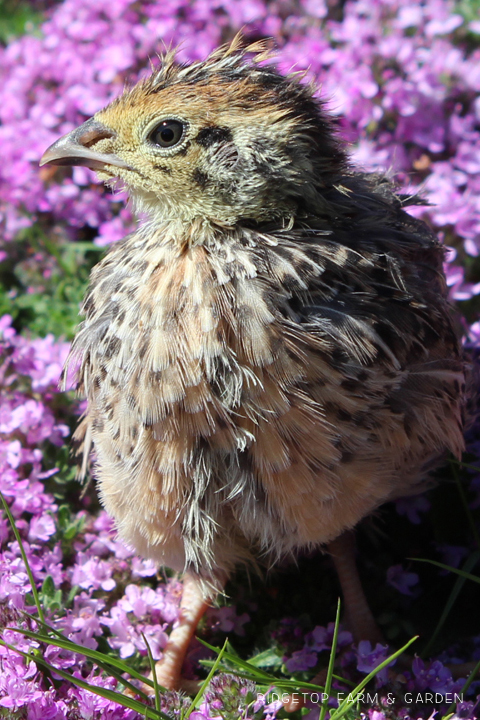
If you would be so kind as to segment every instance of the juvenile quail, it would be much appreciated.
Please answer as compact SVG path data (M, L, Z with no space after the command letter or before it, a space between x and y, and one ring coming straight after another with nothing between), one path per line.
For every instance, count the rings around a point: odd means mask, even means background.
M173 632L158 670L161 684L177 686L183 656L203 610L239 562L271 562L302 549L328 545L336 560L356 636L376 632L347 552L349 529L384 502L419 490L429 469L450 451L459 456L463 447L464 362L446 294L442 248L425 224L404 213L407 200L396 195L389 181L353 170L312 87L295 76L284 77L263 63L268 48L264 42L245 45L239 37L201 62L176 64L173 52L163 56L161 67L46 151L41 164L88 166L108 183L121 178L136 209L149 217L138 230L113 246L92 273L71 355L81 359L77 388L88 397L88 410L76 434L83 444L83 468L93 446L101 500L115 519L120 535L141 554L186 574L181 623Z

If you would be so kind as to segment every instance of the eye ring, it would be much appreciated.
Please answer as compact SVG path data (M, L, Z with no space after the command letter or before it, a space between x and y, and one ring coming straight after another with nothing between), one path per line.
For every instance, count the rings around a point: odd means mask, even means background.
M186 129L186 125L179 120L172 118L159 121L148 134L148 139L150 143L159 148L167 149L172 148L179 144L184 137Z

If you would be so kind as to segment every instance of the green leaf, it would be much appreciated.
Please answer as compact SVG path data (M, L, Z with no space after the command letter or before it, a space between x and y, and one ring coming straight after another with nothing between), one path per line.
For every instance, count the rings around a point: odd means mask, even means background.
M253 679L257 678L268 681L266 682L276 681L276 677L263 671L259 668L257 668L248 662L243 660L237 656L230 653L224 650L222 654L223 657L231 662L235 666L237 666L251 673ZM199 642L206 647L211 650L217 655L222 651L222 649L211 645L200 638L198 638Z
M52 576L47 575L42 585L40 592L40 598L44 609L53 612L60 610L63 606L62 601L62 592L60 588L56 589Z
M66 606L68 607L72 604L74 599L80 591L80 587L78 585L74 585L70 590L68 594L66 602Z
M275 649L271 648L260 653L249 659L249 663L254 667L259 668L270 667L280 669L282 664L282 660Z
M49 598L53 598L56 592L56 590L53 578L51 575L47 575L42 585L41 592L43 595Z
M83 516L78 517L72 513L69 506L64 504L59 507L57 514L57 529L59 534L64 541L70 542L82 531L87 519Z
M68 505L62 504L57 511L57 526L59 530L63 531L67 528L70 523L71 517L71 513Z

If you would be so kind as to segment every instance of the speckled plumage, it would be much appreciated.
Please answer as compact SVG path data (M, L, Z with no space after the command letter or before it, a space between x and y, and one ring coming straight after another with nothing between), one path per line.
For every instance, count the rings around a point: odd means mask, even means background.
M221 586L238 561L271 560L300 549L327 543L387 500L416 491L430 469L449 451L459 456L463 447L464 362L446 294L442 248L425 224L407 215L388 180L353 171L333 132L331 122L309 86L257 63L266 48L260 44L245 49L238 41L191 67L175 65L172 54L163 59L162 67L95 116L94 130L75 136L98 160L70 156L70 162L95 166L104 180L121 177L131 194L135 207L149 215L149 221L112 248L94 270L82 311L85 315L71 352L80 357L79 390L88 397L88 411L77 433L86 456L94 447L100 495L123 537L141 553L178 570L188 569L206 586ZM173 148L152 147L151 128L170 117L184 124L182 140Z

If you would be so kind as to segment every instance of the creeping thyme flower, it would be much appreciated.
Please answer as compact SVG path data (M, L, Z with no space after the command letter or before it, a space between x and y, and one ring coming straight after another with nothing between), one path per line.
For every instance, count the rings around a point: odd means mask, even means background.
M249 705L253 705L256 695L255 685L252 681L240 678L230 674L222 674L212 678L205 696L204 709L210 713L210 718L218 715L225 720L238 720L239 717L244 717L246 710Z
M401 593L405 595L412 595L413 593L411 588L417 584L419 580L418 574L412 572L408 572L403 569L402 565L396 565L390 567L387 572L387 582Z
M412 663L412 670L416 680L416 687L422 691L427 689L435 693L439 693L443 695L450 693L459 693L466 679L453 680L451 671L438 660L433 661L429 665L419 658L417 656Z
M307 671L314 667L317 663L318 658L317 653L304 647L303 650L295 651L285 664L287 671L290 673Z
M361 641L358 643L357 656L357 668L367 674L376 669L389 655L388 647L377 643L376 647L372 648L370 641ZM380 686L386 683L388 675L388 667L394 664L394 661L378 672L375 677L376 685Z

